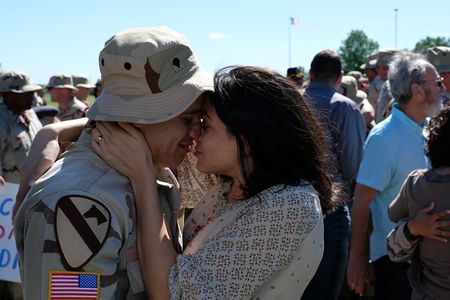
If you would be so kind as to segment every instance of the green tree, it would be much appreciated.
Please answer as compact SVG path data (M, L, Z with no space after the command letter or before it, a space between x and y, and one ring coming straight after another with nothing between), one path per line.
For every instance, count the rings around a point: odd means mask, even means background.
M423 39L416 43L414 50L414 52L423 53L425 54L427 49L431 47L438 46L445 46L450 47L450 38L440 37L427 37Z
M367 37L367 35L361 30L352 30L349 34L346 40L342 41L342 44L338 51L342 59L344 72L346 73L353 70L358 70L360 65L364 63L366 57L374 51L378 50L379 46L377 42Z

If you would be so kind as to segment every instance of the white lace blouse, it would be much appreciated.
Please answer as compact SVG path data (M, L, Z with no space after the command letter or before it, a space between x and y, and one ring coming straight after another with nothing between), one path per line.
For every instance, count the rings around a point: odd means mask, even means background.
M234 204L228 203L224 195L229 189L229 183L220 183L212 188L194 210L186 222L184 234L186 249L182 255L178 255L176 264L171 268L169 276L169 286L172 299L299 299L317 269L323 254L323 218L317 193L310 184L295 186L273 186L251 198Z

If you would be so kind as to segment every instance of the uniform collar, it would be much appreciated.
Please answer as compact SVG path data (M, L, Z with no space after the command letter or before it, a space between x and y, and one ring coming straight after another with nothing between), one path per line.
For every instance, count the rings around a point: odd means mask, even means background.
M14 123L27 125L27 123L25 119L21 114L17 115L12 112L7 106L4 102L0 102L0 109L4 111L5 111L6 117L13 121Z

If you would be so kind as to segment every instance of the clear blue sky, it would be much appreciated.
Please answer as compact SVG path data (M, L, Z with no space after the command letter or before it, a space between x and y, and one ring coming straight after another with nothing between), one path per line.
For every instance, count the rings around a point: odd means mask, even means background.
M211 73L221 67L233 64L259 65L272 68L284 73L288 65L289 16L300 19L300 25L291 27L291 65L301 65L309 69L310 61L317 52L324 49L337 50L352 29L361 29L372 39L378 42L381 48L395 48L395 8L398 9L398 49L412 49L417 41L428 36L450 36L450 2L446 0L413 1L399 0L358 1L352 0L335 1L253 0L238 0L216 1L212 0L132 1L101 0L55 1L19 0L15 1L3 1L0 5L0 61L3 70L20 70L29 74L34 82L46 84L51 75L60 73L71 74L86 74L93 82L99 78L97 57L105 41L116 32L133 27L165 25L183 33L187 38L203 66Z

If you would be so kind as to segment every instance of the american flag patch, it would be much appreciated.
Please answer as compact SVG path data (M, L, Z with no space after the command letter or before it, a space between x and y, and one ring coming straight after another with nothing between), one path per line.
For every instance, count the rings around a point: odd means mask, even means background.
M58 271L51 271L49 281L49 300L89 299L99 299L99 273L70 272Z

